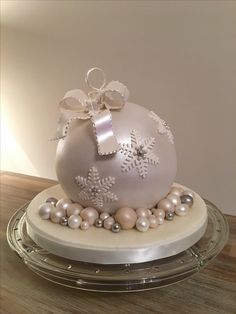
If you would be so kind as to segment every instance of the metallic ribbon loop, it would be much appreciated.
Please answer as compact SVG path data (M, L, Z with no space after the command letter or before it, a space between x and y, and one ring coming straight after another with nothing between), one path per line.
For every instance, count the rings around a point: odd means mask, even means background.
M112 128L112 116L110 110L118 110L122 109L129 96L129 92L126 86L117 81L112 81L106 85L105 73L99 68L92 68L87 73L85 80L88 86L92 88L92 91L88 93L88 97L81 89L72 90L67 92L62 100L59 104L59 108L61 113L57 126L56 140L66 137L70 123L75 119L84 120L91 119L97 143L98 151L98 155L107 155L115 153L120 149ZM94 87L90 82L89 77L93 71L100 71L103 75L103 82L100 88Z

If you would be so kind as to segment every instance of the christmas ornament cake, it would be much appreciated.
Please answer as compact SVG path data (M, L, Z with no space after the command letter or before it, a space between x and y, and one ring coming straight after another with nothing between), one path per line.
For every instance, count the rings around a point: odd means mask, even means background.
M67 92L59 105L61 114L58 122L56 138L58 145L56 155L56 171L59 184L40 193L28 206L26 223L28 234L36 243L54 254L67 258L80 261L106 264L137 263L149 261L174 255L190 247L203 236L207 223L207 210L204 202L198 194L181 185L174 183L177 162L173 135L167 123L156 114L141 106L128 102L129 92L126 86L115 80L107 84L104 72L98 68L93 68L86 74L86 81L91 90L87 94L78 89ZM103 84L98 88L91 85L91 76L96 71L103 75Z

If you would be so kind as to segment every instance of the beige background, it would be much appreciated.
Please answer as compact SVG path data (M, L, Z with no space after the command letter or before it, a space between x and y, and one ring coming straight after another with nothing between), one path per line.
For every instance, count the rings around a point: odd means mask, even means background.
M178 157L178 170L177 181L189 186L213 202L226 212L236 213L235 199L236 177L236 146L235 142L236 122L236 1L222 1L67 1L1 1L1 112L2 116L1 169L55 179L54 162L56 143L47 141L54 133L58 116L57 105L65 91L73 88L84 87L84 74L88 68L95 65L104 68L109 79L119 79L127 85L131 93L130 100L155 111L162 117L168 121L175 135L175 140Z

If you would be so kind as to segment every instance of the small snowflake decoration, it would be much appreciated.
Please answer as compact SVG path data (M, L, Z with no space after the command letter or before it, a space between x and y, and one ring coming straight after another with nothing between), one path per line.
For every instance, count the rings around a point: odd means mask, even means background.
M149 117L154 120L157 124L157 131L161 134L166 134L169 140L173 145L174 143L174 138L169 126L168 125L166 122L153 112L151 110L148 114Z
M117 201L118 197L110 191L111 187L115 184L115 178L110 176L106 178L102 179L100 179L99 173L97 169L95 167L91 167L93 168L90 168L88 173L88 177L86 178L79 176L75 177L76 182L82 190L79 193L79 198L83 201L90 201L96 208L100 209L104 208L103 207L104 202L110 202Z
M121 167L122 172L129 172L132 168L136 168L138 172L140 177L145 178L148 173L148 164L155 165L159 164L159 158L152 152L155 142L155 138L149 137L151 138L141 138L135 130L132 130L130 134L131 138L131 144L124 143L120 144L120 152L124 154L126 158Z

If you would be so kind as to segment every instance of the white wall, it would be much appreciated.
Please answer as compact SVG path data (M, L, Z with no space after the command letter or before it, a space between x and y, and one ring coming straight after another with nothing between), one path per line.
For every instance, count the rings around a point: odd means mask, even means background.
M108 79L118 79L126 84L131 92L130 100L155 111L168 121L174 132L179 166L177 180L192 188L227 212L235 212L236 166L236 146L235 142L236 122L236 2L224 1L66 1L8 1L1 1L2 26L1 33L1 89L2 119L5 125L2 135L8 144L2 151L1 167L6 170L50 178L55 178L54 159L56 143L47 141L54 133L58 116L57 105L65 91L74 88L84 87L84 75L88 68L95 65L102 67L106 71Z

